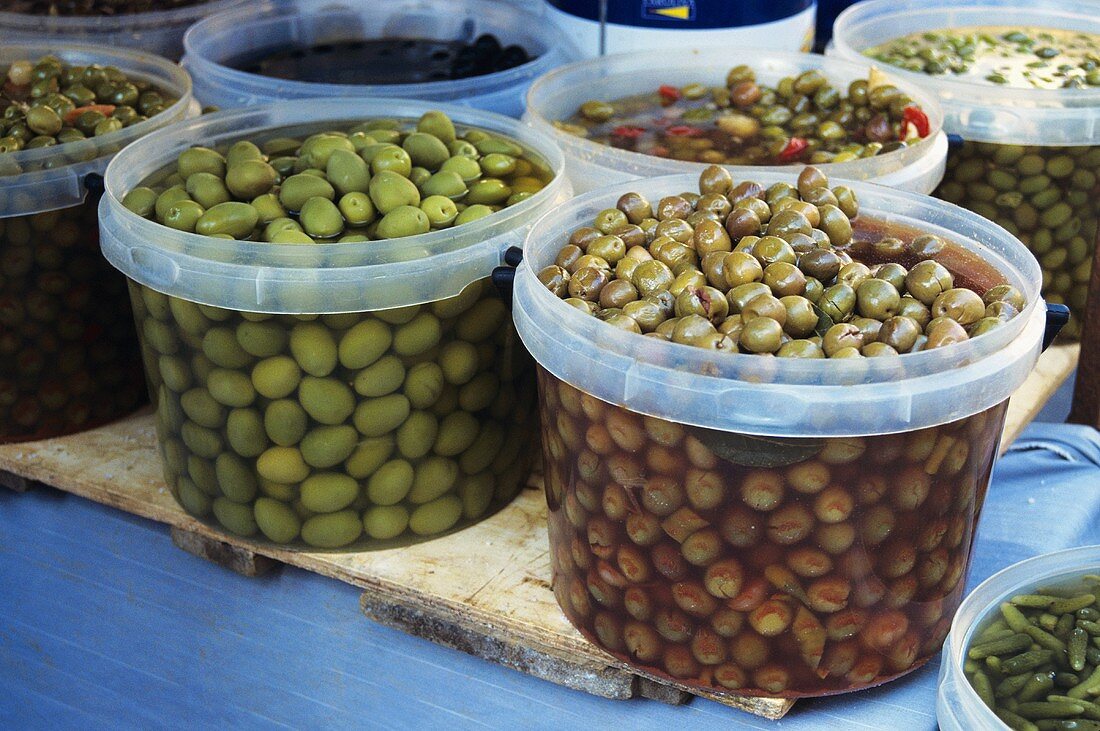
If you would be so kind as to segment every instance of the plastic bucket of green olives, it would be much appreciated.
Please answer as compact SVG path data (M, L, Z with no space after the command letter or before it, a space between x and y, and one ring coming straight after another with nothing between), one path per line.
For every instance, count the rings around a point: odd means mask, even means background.
M977 728L1041 728L1053 719L1056 728L1088 728L1096 718L1096 687L1100 684L1095 639L1100 631L1100 605L1095 604L1100 591L1100 546L1091 545L1045 554L1013 564L980 584L961 605L944 646L937 702L937 720L942 731L964 731ZM1071 658L1069 644L1076 644L1077 659ZM1018 640L1030 640L1022 652L1023 642L1011 644ZM1070 629L1063 633L1058 621ZM1022 672L1012 666L1029 666Z
M191 82L186 72L164 59L141 52L52 43L0 47L0 75L5 85L0 97L6 107L0 122L0 443L56 436L92 427L130 413L143 402L145 390L129 310L125 281L99 255L96 215L104 171L113 155L135 139L172 122L199 113L191 98ZM108 80L105 67L124 74L130 81ZM104 94L93 93L82 81L96 81ZM68 121L79 105L87 107L87 115ZM80 77L72 77L72 66L83 67ZM55 59L41 64L47 54Z
M963 592L974 530L1000 440L1007 400L1034 367L1045 326L1035 260L1013 236L978 215L935 199L867 184L845 183L862 209L852 220L851 242L804 248L798 265L816 276L796 277L786 255L751 276L748 259L788 250L776 232L714 247L723 270L703 255L704 276L690 257L668 267L669 254L683 254L685 224L704 232L719 197L760 203L777 211L785 198L816 199L811 190L793 189L794 175L768 172L697 198L677 191L699 190L700 178L684 175L637 181L587 193L540 219L529 233L515 281L513 313L519 335L537 362L551 553L556 598L571 622L591 641L645 673L711 692L778 697L822 696L876 685L915 669L939 651ZM991 330L948 342L930 333L946 323L928 320L929 342L909 348L886 336L891 321L865 322L883 300L837 306L852 274L858 276L857 298L885 288L879 277L892 278L938 313L948 298L943 272L935 285L923 272L941 269L992 293L1015 288L1018 313ZM816 299L809 327L829 319L820 345L805 331L775 352L748 333L783 318L757 314L778 303L786 312L785 334L810 296ZM634 242L629 255L607 254L617 261L598 293L583 272L626 236ZM717 274L751 280L720 296L706 281ZM626 273L644 296L617 309L609 298L623 294ZM853 260L826 275L816 264L848 251ZM568 293L545 271L570 266ZM865 345L841 347L834 331L847 332ZM804 283L803 295L773 296L793 284ZM870 269L857 252L883 252ZM623 213L632 223L602 236ZM719 240L696 236L696 250ZM583 244L587 265L574 256ZM651 314L666 317L654 330ZM913 315L923 306L908 300Z
M71 2L51 3L46 0L16 0L6 5L17 7L16 11L0 11L0 34L8 41L19 43L48 41L55 44L80 43L96 44L106 48L131 48L177 60L183 55L183 38L187 28L206 15L248 3L244 0L197 0L191 3L175 2L171 9L153 9L141 12L118 12L125 2ZM70 14L51 12L50 4L56 7L76 6L78 12ZM131 3L138 6L156 6L156 1Z
M128 279L157 421L157 433L166 481L182 506L192 515L240 536L311 549L358 549L410 543L466 526L509 502L526 480L535 428L533 369L509 322L507 304L488 279L509 245L519 244L527 225L570 195L559 150L516 120L477 110L393 99L329 100L294 101L212 114L175 126L130 147L109 167L100 211L102 252Z
M867 50L880 47L896 66L890 70L938 95L944 110L944 129L964 141L949 152L946 176L935 195L986 216L1018 236L1034 252L1042 266L1043 295L1050 301L1069 305L1073 314L1065 334L1079 337L1100 214L1100 147L1097 143L1100 115L1100 18L1095 3L1080 0L1040 4L1014 0L990 0L974 3L873 0L850 8L837 18L830 54L847 59L865 59ZM957 50L936 47L889 50L886 45L911 34L931 33L929 45L943 42L943 32L966 33L975 28L986 32L966 41L954 40ZM1071 59L1069 45L1079 33L1091 47L1092 60ZM1042 38L1041 28L1069 31L1066 37ZM1015 71L1008 71L1008 55L1019 62ZM992 61L980 58L986 48L995 55ZM1077 52L1087 58L1090 51L1078 48Z
M184 65L196 80L196 96L205 104L231 108L286 99L317 97L397 97L458 104L518 117L524 112L524 96L531 82L545 72L580 57L569 38L532 9L490 0L401 0L382 3L314 3L307 0L290 0L258 9L248 6L214 15L196 24L186 35ZM462 52L476 46L475 39L489 35L498 52L486 67L461 68ZM501 55L522 48L521 62L514 65Z
M888 123L883 125L888 144L868 141L864 131L870 118L883 110L870 105L866 85L871 69L868 63L851 63L816 55L753 49L705 48L682 53L654 65L652 53L618 54L571 64L541 77L529 89L524 119L555 140L565 153L568 174L579 193L614 182L676 173L699 172L709 163L728 166L738 178L814 164L831 177L870 181L915 193L931 193L943 176L947 147L938 100L916 83L891 77L882 82L895 85L900 93L924 113L922 135L902 144ZM749 71L755 73L755 96L740 104L732 91ZM585 120L581 107L592 100L608 104L609 119ZM771 146L793 145L796 140L809 148L790 156L786 149L774 155ZM814 91L801 92L790 88L814 78ZM898 126L902 111L898 110L892 126ZM852 84L865 87L852 96ZM726 120L735 120L742 124L726 127ZM820 149L823 159L812 157Z

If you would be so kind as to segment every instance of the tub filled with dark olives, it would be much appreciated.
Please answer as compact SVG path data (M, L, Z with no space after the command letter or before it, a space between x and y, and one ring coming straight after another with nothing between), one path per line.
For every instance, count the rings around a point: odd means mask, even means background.
M99 255L96 211L102 186L100 177L112 155L132 140L192 113L190 81L186 73L164 59L142 53L106 51L90 47L31 45L0 48L0 360L0 443L56 436L92 427L130 413L143 402L145 392L124 280Z
M510 501L527 477L534 410L533 369L510 324L506 302L487 277L532 220L569 194L558 150L513 120L472 110L369 100L329 103L321 116L311 101L207 115L127 150L108 171L101 220L104 255L127 275L156 417L165 479L180 504L192 515L242 537L316 549L388 546L418 540L466 526Z
M1003 728L1028 731L1047 728L1068 731L1093 729L1100 719L1100 546L1086 546L1033 557L1008 567L978 586L961 606L944 649L937 706L938 721L943 731L961 731L972 728Z
M518 117L524 110L523 98L532 79L579 56L570 39L557 27L523 4L476 0L390 0L383 2L320 4L306 0L287 0L258 8L249 4L219 13L195 24L185 38L186 54L182 63L196 78L196 96L205 104L233 108L285 99L377 96L427 100L439 103L454 103Z
M832 182L816 168L739 180L714 165L701 174L633 182L587 194L541 219L529 234L516 280L514 315L520 336L538 363L544 466L554 592L567 617L588 639L643 673L706 691L777 697L821 696L872 686L910 672L939 651L962 595L974 532L999 441L1008 397L1029 372L1039 351L1044 315L1037 284L1038 264L1013 237L977 215L932 199L875 186Z
M866 63L848 63L816 55L740 49L710 48L689 52L654 67L651 54L624 54L576 63L547 74L531 86L525 118L542 131L553 135L566 154L568 170L577 189L584 191L611 182L678 172L699 172L708 164L731 166L747 176L753 169L775 172L787 166L818 165L830 176L867 180L918 193L931 193L942 177L948 141L941 131L942 116L936 98L912 82L905 82Z
M1090 2L1066 2L1040 7L1017 0L1002 0L967 8L951 2L897 2L876 0L848 10L837 19L833 53L844 58L870 58L937 94L944 108L944 129L963 138L949 153L945 178L935 195L986 216L1019 237L1032 250L1042 265L1043 296L1050 302L1067 304L1073 313L1065 334L1080 336L1100 214L1100 145L1096 145L1096 124L1100 109L1100 20Z

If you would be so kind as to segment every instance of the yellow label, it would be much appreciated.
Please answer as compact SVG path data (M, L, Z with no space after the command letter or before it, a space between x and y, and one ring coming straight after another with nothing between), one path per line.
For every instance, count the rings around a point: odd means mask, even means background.
M688 5L674 7L654 9L650 11L651 13L677 19L682 20L689 20L691 7Z

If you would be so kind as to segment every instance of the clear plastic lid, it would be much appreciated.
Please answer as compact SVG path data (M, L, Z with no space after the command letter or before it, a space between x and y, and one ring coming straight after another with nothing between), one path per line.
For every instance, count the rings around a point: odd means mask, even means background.
M992 613L997 612L1000 604L1011 597L1039 586L1054 586L1080 578L1085 574L1100 574L1100 546L1093 545L1053 552L1019 562L1000 571L981 583L959 607L944 645L936 710L941 731L970 731L974 729L1008 729L984 703L965 677L963 670L966 650L974 633Z
M172 10L104 16L65 16L35 15L11 12L0 12L0 37L14 42L37 41L96 43L105 47L133 48L175 59L179 59L183 49L182 42L185 31L196 21L205 15L243 4L255 5L247 0L211 0Z
M59 44L52 41L17 45L0 45L0 67L6 67L15 60L34 59L51 53L69 64L87 65L92 63L115 66L131 77L149 82L179 98L176 103L155 117L115 132L61 145L0 154L0 218L37 213L80 205L86 196L85 179L91 173L103 174L112 156L134 140L171 123L199 113L199 109L193 104L191 78L179 66L152 54L136 51L75 44Z
M564 132L552 124L573 116L583 102L592 99L608 100L656 91L658 85L700 83L710 86L724 86L728 70L743 63L754 69L759 82L774 85L782 78L817 69L846 94L850 81L868 78L872 64L829 59L817 54L782 52L758 49L689 48L656 62L652 53L618 54L571 64L543 76L532 85L527 96L527 111L523 118L544 134L552 135L566 156L567 164L575 160L581 168L607 169L634 177L650 177L681 172L700 172L707 164L674 160L616 148ZM947 150L946 139L939 133L944 119L937 99L918 84L893 77L895 84L921 106L929 118L930 134L922 140L897 151L846 162L817 165L831 177L874 181L895 174L903 181L920 180L932 170L942 175ZM738 178L762 172L786 173L799 168L795 166L725 166ZM939 181L938 177L925 192L930 192Z
M670 194L698 189L698 176L678 175L625 184L588 193L542 217L532 228L524 245L524 259L516 274L513 312L519 334L536 360L553 375L598 398L643 413L686 424L746 434L791 437L809 437L884 434L919 429L963 418L1005 401L1031 371L1039 353L1046 312L1039 295L1040 266L1023 245L1003 229L976 214L935 199L865 183L849 183L860 199L860 217L934 233L981 258L1024 294L1028 303L1024 311L1004 326L965 343L891 358L825 359L771 358L753 355L723 353L641 336L613 327L566 304L544 288L535 275L552 262L574 228L590 224L600 210L614 206L621 194L634 190L653 201ZM763 184L794 181L794 174L768 172L748 177Z
M1010 88L948 76L936 76L890 67L891 72L936 94L943 105L945 130L971 141L1056 146L1093 145L1100 139L1100 88L1070 89L1034 89ZM865 61L864 50L914 32L973 26L1026 26L1056 28L1100 35L1100 5L1090 0L986 0L963 4L950 0L868 0L852 6L838 16L828 54L839 58Z
M563 202L571 194L561 153L554 144L514 119L462 107L409 100L368 98L353 100L299 100L211 114L171 126L130 145L108 166L100 212L101 247L107 259L129 278L164 293L195 302L241 311L273 313L329 313L366 311L434 301L458 294L466 285L491 273L508 247L521 245L526 228L544 213ZM474 127L512 138L544 161L555 176L547 186L526 200L468 224L411 237L366 242L307 245L225 240L177 231L132 213L120 203L126 193L172 165L181 151L196 145L223 147L242 139L257 141L280 136L305 135L381 117L414 120L433 108L447 113L459 129Z
M522 7L490 0L389 0L385 2L288 0L258 8L250 5L208 17L189 30L184 41L186 53L183 63L196 79L196 96L204 103L229 108L278 100L314 97L400 97L461 104L519 117L523 109L523 96L532 79L580 56L568 38L552 23ZM420 38L470 42L483 33L494 34L503 45L518 44L536 58L515 68L465 79L432 81L423 83L362 85L313 83L274 78L237 70L226 64L261 51L344 41L389 38Z

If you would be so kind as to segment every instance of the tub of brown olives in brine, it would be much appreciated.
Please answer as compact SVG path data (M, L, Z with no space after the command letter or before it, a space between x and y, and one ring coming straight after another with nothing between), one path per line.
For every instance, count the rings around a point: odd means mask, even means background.
M832 54L847 59L872 58L903 78L919 83L938 96L944 109L944 129L962 140L949 151L946 176L934 195L987 217L1019 237L1041 262L1043 295L1049 302L1068 304L1073 315L1065 333L1073 338L1080 335L1100 216L1100 149L1096 136L1100 113L1100 18L1093 3L1077 1L1040 6L1015 0L998 0L970 6L944 1L928 3L873 0L850 9L838 17Z
M0 258L0 443L55 436L85 429L125 415L143 403L145 390L123 279L99 255L96 215L103 173L112 155L139 136L193 113L190 80L186 73L167 61L148 54L77 46L29 45L0 48Z
M569 195L559 151L512 119L467 109L369 98L361 101L296 102L218 113L170 129L125 153L108 171L101 220L103 254L127 275L157 422L157 436L166 481L182 507L192 515L237 536L314 549L357 549L404 544L464 527L506 504L524 483L529 468L535 398L533 368L510 323L506 302L487 278L533 219Z
M582 192L614 182L680 172L697 174L710 163L729 166L738 176L814 164L830 176L874 181L891 187L923 193L931 193L942 177L948 141L941 131L942 115L935 97L917 85L862 63L849 63L816 55L742 49L693 49L654 66L651 54L620 54L572 64L542 76L528 92L526 120L556 140L566 154L567 168L575 187Z
M554 592L567 617L587 638L644 673L708 691L779 697L821 696L869 687L913 670L939 650L962 595L974 531L999 440L1008 398L1034 365L1044 324L1035 261L1013 237L975 214L932 199L873 186L831 182L816 169L737 180L713 166L699 176L656 177L586 194L540 220L530 232L516 280L514 312L518 332L537 361Z

